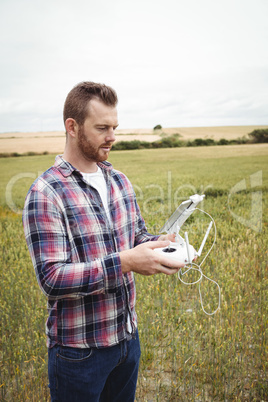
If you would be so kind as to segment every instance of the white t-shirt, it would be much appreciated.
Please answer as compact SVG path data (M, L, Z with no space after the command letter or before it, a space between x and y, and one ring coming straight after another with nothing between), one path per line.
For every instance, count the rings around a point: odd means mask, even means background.
M97 169L98 168L97 172L91 173L85 173L81 172L81 173L83 177L86 182L97 190L100 196L107 216L110 223L111 223L111 219L110 212L108 205L108 198L107 185L104 177L102 171L98 165Z

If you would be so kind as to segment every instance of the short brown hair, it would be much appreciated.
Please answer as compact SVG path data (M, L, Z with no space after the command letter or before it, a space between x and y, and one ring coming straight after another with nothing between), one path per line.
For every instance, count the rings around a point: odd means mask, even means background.
M117 94L116 94L115 90L110 87L103 84L86 81L78 84L71 90L67 96L65 101L63 113L64 123L69 118L73 118L79 125L83 125L84 122L88 114L88 102L93 99L97 99L99 100L108 106L116 106L118 102Z

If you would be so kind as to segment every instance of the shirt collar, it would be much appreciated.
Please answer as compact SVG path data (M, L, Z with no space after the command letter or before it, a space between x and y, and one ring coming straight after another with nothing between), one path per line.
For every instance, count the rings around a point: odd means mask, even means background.
M80 173L81 175L80 171L62 158L62 155L57 155L55 159L55 165L54 163L55 168L57 168L64 177L68 177L69 176L75 171ZM111 163L107 161L102 161L104 162L99 162L98 165L101 169L105 169L107 171L111 171L113 168Z

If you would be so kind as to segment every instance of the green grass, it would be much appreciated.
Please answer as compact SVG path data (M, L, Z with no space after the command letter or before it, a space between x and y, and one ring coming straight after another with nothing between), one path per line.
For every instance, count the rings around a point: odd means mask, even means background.
M217 225L217 243L202 267L205 275L217 281L221 287L221 308L214 316L207 316L202 312L197 285L189 286L181 284L176 275L169 277L164 276L144 277L136 275L137 291L137 307L142 354L136 401L268 401L267 356L268 313L267 292L268 285L267 272L267 203L268 173L267 148L252 145L235 147L212 147L189 149L148 150L112 152L110 159L114 167L126 173L134 185L143 215L151 232L156 233L181 200L195 192L203 192L207 194L202 207L214 217ZM20 212L28 189L35 176L53 163L54 155L0 159L1 295L1 340L0 399L4 401L49 401L49 392L47 386L46 350L44 328L46 317L46 301L38 287L24 239ZM189 233L190 242L198 247L203 233L210 220L196 211L185 227ZM217 307L217 288L207 281L202 281L202 294L205 308L210 311ZM256 205L262 207L262 226L252 227L251 222L260 217L253 214ZM246 189L229 196L232 188L245 178ZM257 172L262 172L261 183L257 183L252 175ZM212 233L206 245L205 253L212 243Z

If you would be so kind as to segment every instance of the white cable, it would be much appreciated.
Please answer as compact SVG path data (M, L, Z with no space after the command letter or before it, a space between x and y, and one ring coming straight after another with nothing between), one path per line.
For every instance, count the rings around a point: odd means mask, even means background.
M209 278L205 275L203 273L201 269L201 266L210 253L215 244L216 240L216 225L214 219L206 212L198 208L195 209L197 209L201 212L202 212L209 216L214 226L214 240L212 245L200 264L198 265L192 262L190 266L187 265L183 267L188 269L184 272L182 272L182 268L178 271L178 276L181 282L186 285L193 285L199 283L199 291L201 306L204 313L210 316L215 314L218 310L220 307L221 292L220 287L217 282ZM203 277L217 285L219 292L219 297L218 306L216 310L211 313L209 313L204 309L202 296L201 289L201 284ZM201 274L198 280L194 282L186 282L182 280L181 276L186 274L186 273L190 271L191 270L197 271ZM192 266L194 265L195 267Z
M202 265L207 257L210 253L215 244L216 240L216 225L214 220L209 213L206 212L198 208L195 209L200 210L198 211L202 212L208 216L209 216L209 217L213 223L214 227L214 240L212 245L205 256L200 264L200 266Z

